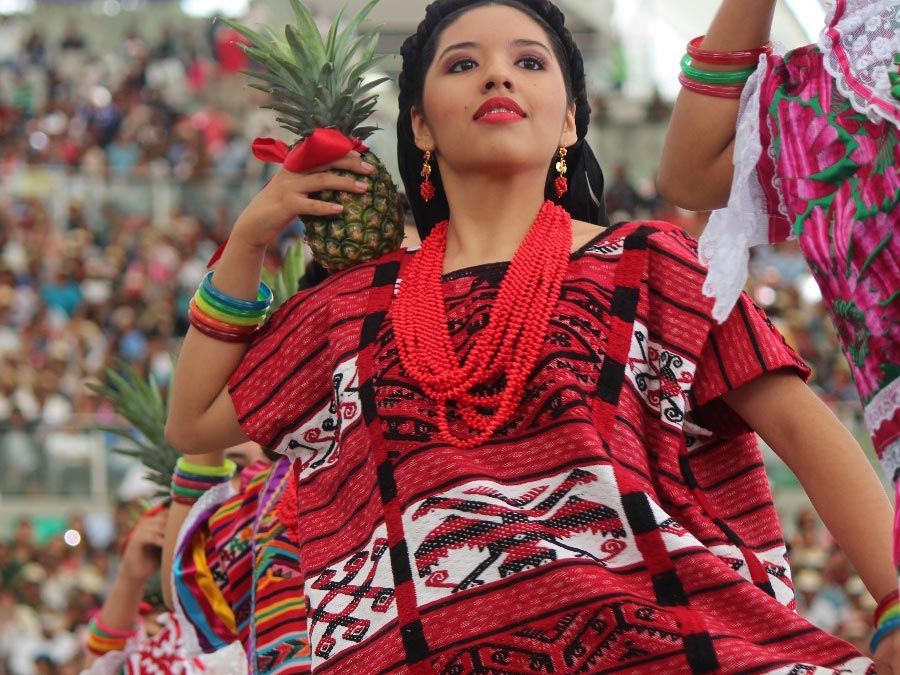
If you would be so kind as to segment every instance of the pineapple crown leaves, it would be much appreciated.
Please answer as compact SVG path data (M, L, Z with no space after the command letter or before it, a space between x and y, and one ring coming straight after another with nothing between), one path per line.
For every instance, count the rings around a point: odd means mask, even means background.
M273 312L297 292L300 280L305 272L305 262L302 242L298 240L286 253L282 266L273 274L267 270L263 270L262 279L271 289L273 293L273 299L270 309L270 314Z
M363 141L378 128L360 126L373 113L378 95L371 92L390 78L376 78L363 84L366 74L386 56L376 54L379 37L377 28L358 34L360 27L379 0L372 0L341 29L345 9L341 9L324 38L310 12L297 0L290 0L296 22L285 26L283 39L267 27L260 33L229 19L222 20L250 42L241 46L248 56L262 66L263 70L247 70L245 74L262 82L253 82L249 86L270 94L272 102L264 107L272 109L280 115L275 119L283 128L303 138L308 137L317 128L336 128L347 136Z
M102 426L98 429L125 439L137 448L115 448L114 453L137 459L148 469L148 480L161 487L158 496L168 496L172 476L179 454L165 439L164 431L169 401L163 398L158 385L151 374L145 379L124 361L118 361L113 368L105 369L105 383L88 383L88 388L111 403L115 411L131 425L127 428Z

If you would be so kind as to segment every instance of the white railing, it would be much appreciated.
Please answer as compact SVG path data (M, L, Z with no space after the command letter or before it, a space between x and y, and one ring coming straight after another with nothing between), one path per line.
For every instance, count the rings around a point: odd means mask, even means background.
M94 175L67 168L40 165L17 168L7 175L0 176L4 185L3 194L0 199L37 198L48 208L56 227L64 228L72 205L81 205L88 222L100 222L105 209L112 207L122 215L147 217L154 226L165 226L175 214L211 218L220 216L222 207L227 209L227 217L234 218L259 189L266 176L258 171L227 176L211 171L187 178L181 178L165 165L156 165L144 172L126 175L110 173Z

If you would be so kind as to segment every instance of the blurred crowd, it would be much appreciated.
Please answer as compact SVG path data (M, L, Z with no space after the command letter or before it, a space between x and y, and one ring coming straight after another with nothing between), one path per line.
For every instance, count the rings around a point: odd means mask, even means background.
M80 453L84 429L116 421L111 407L84 386L123 362L166 387L180 336L185 332L187 307L211 255L226 236L243 189L255 190L266 177L260 163L249 161L249 139L277 133L270 114L259 110L262 99L245 87L239 71L248 65L233 33L219 22L202 35L165 29L153 39L129 30L114 49L97 54L74 21L56 41L12 18L0 15L0 183L15 189L0 192L0 494L8 496L71 495L80 482L54 471L59 459ZM116 566L118 545L135 508L125 497L111 518L110 536L90 538L84 523L74 521L65 529L81 533L74 545L60 534L37 538L29 520L21 521L8 541L0 541L0 675L64 674L79 672L82 633L91 614L97 610ZM858 424L859 404L833 329L799 253L789 244L755 251L749 290L814 369L813 386L852 425ZM819 528L814 515L802 512L790 541L799 609L817 624L863 646L873 605L842 553ZM652 218L672 221L699 236L706 215L680 211L660 199L651 186L634 182L626 164L608 168L606 195L612 219ZM172 178L184 189L196 188L161 218L133 205L133 185L161 174ZM44 172L62 170L74 181L96 178L106 187L100 194L86 187L58 213Z
M84 664L87 623L100 608L105 594L114 577L118 561L118 552L133 521L136 504L122 504L113 515L114 535L91 540L82 518L71 518L63 531L48 537L39 534L30 519L20 519L9 539L0 541L0 675L77 675Z
M276 134L274 123L239 71L248 65L234 31L216 22L205 36L165 29L155 40L145 39L134 29L123 35L117 50L94 51L74 19L55 43L15 18L0 16L0 183L12 189L0 191L0 467L0 494L29 494L76 489L79 484L53 472L54 458L78 455L82 428L111 421L108 407L84 386L85 380L102 378L104 371L122 361L143 374L152 374L163 388L168 380L177 337L186 332L186 308L210 256L226 236L243 188L254 190L265 177L261 163L248 163L250 138ZM158 209L140 207L156 195L141 182L160 175L179 188L179 199L160 219ZM54 180L61 176L67 198L62 201Z

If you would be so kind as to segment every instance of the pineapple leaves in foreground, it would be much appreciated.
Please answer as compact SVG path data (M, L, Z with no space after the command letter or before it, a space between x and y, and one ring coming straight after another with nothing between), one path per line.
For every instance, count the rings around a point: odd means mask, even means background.
M145 380L127 363L119 361L116 366L105 371L105 383L87 383L91 390L111 403L116 412L130 424L128 428L102 426L98 429L125 439L136 448L115 448L115 453L137 459L148 469L150 481L161 487L160 494L168 494L171 478L179 453L166 441L164 431L169 401L163 398L158 385L152 375Z
M369 0L361 10L350 15L346 8L341 10L324 35L301 0L289 0L295 17L281 30L262 29L258 32L244 27L237 28L250 43L241 46L260 68L246 73L253 81L252 87L267 92L271 98L262 106L274 110L276 122L301 142L319 129L335 129L348 138L365 142L378 127L369 120L377 105L378 89L387 79L371 71L388 55L378 54L379 35L377 30L362 28L379 0ZM365 195L328 191L314 193L313 198L342 204L345 208L341 215L328 217L303 216L307 240L317 261L328 271L341 270L396 250L402 245L403 231L402 213L397 203L397 189L386 165L368 149L362 156L376 169L363 180L369 186ZM296 286L292 278L281 290L288 297L295 292Z
M263 270L262 279L271 289L273 293L273 299L269 314L273 312L297 292L300 280L305 272L304 248L301 241L297 241L286 253L282 266L273 274L267 270Z

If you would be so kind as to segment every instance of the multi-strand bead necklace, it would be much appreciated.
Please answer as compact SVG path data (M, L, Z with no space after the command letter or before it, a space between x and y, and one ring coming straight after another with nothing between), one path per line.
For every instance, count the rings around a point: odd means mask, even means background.
M451 339L442 285L442 275L449 224L446 220L436 226L411 261L401 283L394 309L393 323L404 369L438 405L438 425L442 440L460 448L477 447L511 419L522 398L526 382L540 355L552 312L559 298L569 259L572 241L571 217L565 209L548 201L543 206L533 225L517 250L502 280L486 326L474 338L475 344L461 363ZM462 437L450 429L447 407L452 403L473 434ZM492 387L497 393L484 393L485 387Z

